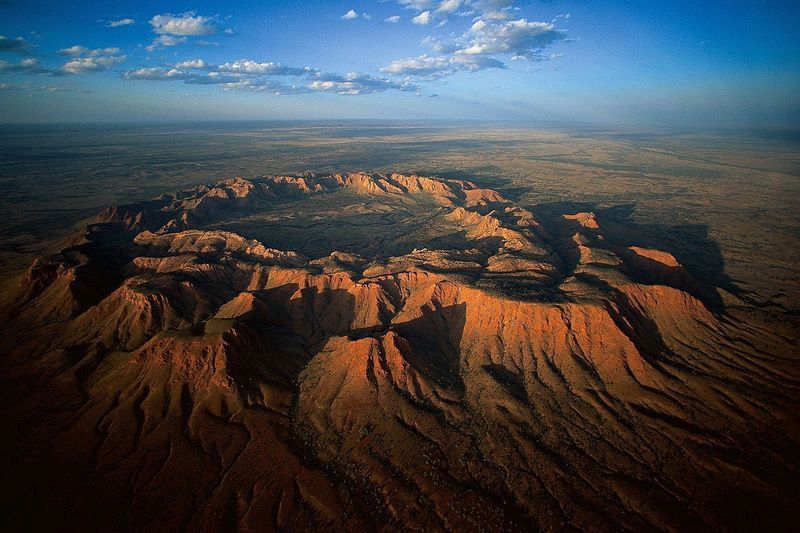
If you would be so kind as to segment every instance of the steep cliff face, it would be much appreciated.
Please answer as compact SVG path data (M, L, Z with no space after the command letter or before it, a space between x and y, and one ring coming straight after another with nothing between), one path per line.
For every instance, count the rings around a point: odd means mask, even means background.
M103 212L71 247L33 264L10 301L3 337L3 416L10 431L3 445L4 523L15 527L60 526L70 529L274 529L401 527L426 530L529 529L696 529L787 528L798 518L793 499L798 487L798 360L791 332L718 304L716 288L701 283L669 252L612 242L593 213L567 213L543 223L496 192L465 181L412 176L356 174L235 179ZM400 208L455 230L430 246L392 254L346 251L315 258L225 229L246 228L259 213L274 213L303 199L340 193L362 197L383 214Z

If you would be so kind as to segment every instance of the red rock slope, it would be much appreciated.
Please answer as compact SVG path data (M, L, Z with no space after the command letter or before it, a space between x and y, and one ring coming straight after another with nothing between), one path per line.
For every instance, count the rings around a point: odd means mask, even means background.
M789 529L798 520L798 364L791 332L709 302L709 290L666 251L609 244L602 222L590 213L567 213L543 226L533 213L468 182L415 176L351 174L230 180L146 202L106 209L61 254L35 261L8 302L2 339L4 432L1 477L5 528L114 531L323 529L496 530L690 530ZM396 199L424 197L470 246L425 248L378 258L347 251L320 258L277 249L244 235L209 227L232 218L343 190L391 207Z

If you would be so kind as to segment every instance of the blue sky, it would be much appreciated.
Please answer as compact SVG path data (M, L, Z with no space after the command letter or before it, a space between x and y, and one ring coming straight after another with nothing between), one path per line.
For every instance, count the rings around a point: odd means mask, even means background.
M800 119L800 8L796 2L758 1L652 2L648 1L376 0L333 1L147 2L104 1L69 4L52 1L0 0L0 122L119 121L181 121L235 119L338 119L342 118L576 121L602 124L709 127L795 127Z

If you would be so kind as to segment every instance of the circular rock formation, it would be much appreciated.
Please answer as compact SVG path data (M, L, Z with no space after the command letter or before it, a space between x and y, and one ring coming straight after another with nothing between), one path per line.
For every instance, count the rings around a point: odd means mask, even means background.
M798 488L798 365L791 335L753 315L724 308L725 293L696 279L671 253L617 240L593 213L560 213L544 218L470 182L415 176L353 173L348 175L238 178L104 211L57 255L35 261L8 302L3 337L3 416L9 429L2 467L5 524L18 527L56 526L70 530L268 530L272 529L565 530L789 528L798 519L794 501Z

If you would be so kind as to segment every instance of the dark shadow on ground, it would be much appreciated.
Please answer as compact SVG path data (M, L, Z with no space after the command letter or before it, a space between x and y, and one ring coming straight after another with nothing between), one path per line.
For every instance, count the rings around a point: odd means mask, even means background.
M502 194L506 199L517 202L523 194L530 193L530 189L523 187L514 187L512 179L496 176L477 176L454 171L421 173L421 175L430 175L447 179L454 179L470 181L480 188L488 188L496 190Z
M593 211L609 248L623 249L633 246L664 251L673 255L691 277L698 282L699 288L690 291L712 308L721 309L723 305L717 287L746 300L749 292L736 285L735 281L725 272L725 262L718 243L710 239L708 226L699 224L668 225L640 223L632 219L636 209L636 204L625 204L600 209L596 204L588 202L550 202L536 205L530 208L554 238L558 239L563 223L562 215ZM574 269L577 258L574 254L562 254L566 270Z

